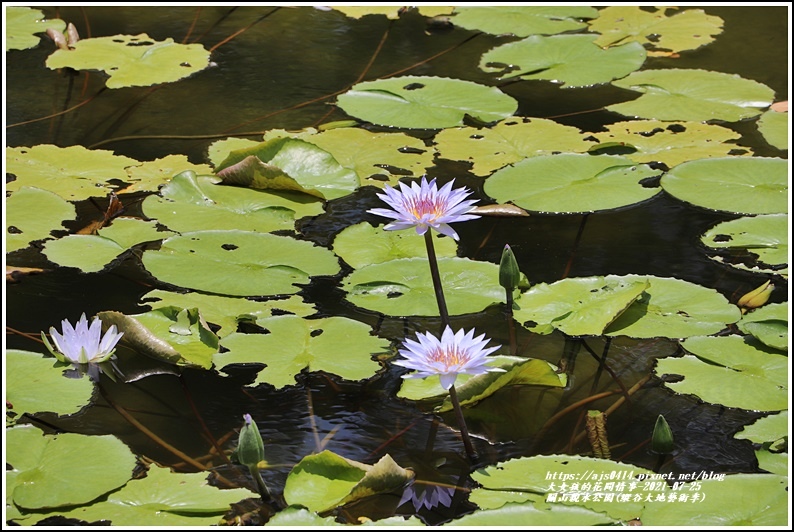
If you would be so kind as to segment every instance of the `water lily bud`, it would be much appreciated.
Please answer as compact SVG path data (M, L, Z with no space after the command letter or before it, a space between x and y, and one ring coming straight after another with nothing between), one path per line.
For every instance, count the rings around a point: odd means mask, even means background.
M520 280L520 271L514 255L510 247L506 244L501 257L499 272L499 284L510 292L518 287Z
M743 311L757 308L765 304L769 299L774 288L770 281L766 281L764 284L742 296L737 303L737 304Z
M249 414L244 415L245 424L240 433L238 445L236 452L237 459L242 464L250 468L256 468L258 464L264 460L264 444L257 426Z
M664 416L660 414L658 417L653 431L651 443L651 448L653 452L661 454L668 454L674 450L674 440L672 432Z

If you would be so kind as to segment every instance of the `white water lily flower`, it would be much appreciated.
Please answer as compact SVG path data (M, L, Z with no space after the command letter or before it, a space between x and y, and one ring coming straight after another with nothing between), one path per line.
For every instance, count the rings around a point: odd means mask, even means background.
M400 190L387 186L382 194L376 194L393 209L375 208L367 212L395 220L384 227L385 230L397 230L415 227L417 234L422 235L431 227L440 233L458 240L458 234L447 224L479 218L479 215L469 214L477 200L464 199L472 192L465 188L452 189L454 180L447 183L439 191L434 178L428 183L424 176L419 184L413 182L410 187L400 182Z
M440 340L430 333L417 333L417 341L405 339L404 348L398 351L405 359L394 362L394 364L417 371L415 373L405 374L402 378L422 378L435 375L439 376L442 387L447 391L451 388L459 374L478 375L493 371L500 372L504 369L487 366L488 355L502 346L485 347L489 340L484 338L484 334L474 338L474 329L466 332L462 329L454 333L447 325Z
M102 337L102 323L100 319L95 317L89 327L85 314L83 314L74 328L66 319L62 320L62 334L58 333L54 327L50 327L50 334L55 345L54 349L47 341L45 334L41 335L50 351L59 361L75 364L96 364L106 361L113 355L115 347L124 333L117 332L115 324L111 326Z

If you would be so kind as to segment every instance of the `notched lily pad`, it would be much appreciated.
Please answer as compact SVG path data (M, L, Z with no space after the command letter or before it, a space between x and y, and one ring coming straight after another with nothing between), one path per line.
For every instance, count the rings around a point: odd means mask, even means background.
M108 74L107 87L111 89L134 86L147 86L176 81L191 75L209 66L209 52L201 44L178 44L169 38L159 43L145 34L137 35L120 35L82 39L73 45L73 49L65 50L58 50L49 56L45 64L50 69L69 67L78 70L99 70Z
M516 6L504 5L502 6L492 6L456 7L451 18L452 23L460 27L472 30L477 30L496 35L512 34L521 37L537 34L555 34L582 29L586 27L586 23L581 19L591 19L599 16L598 10L592 7L584 6Z
M75 218L76 212L75 207L55 193L33 187L22 187L5 200L6 216L6 253L25 248L32 242L49 238L54 230L65 230L61 222Z
M741 218L720 223L708 230L701 238L704 245L720 251L720 255L712 258L741 269L786 275L788 271L781 268L787 265L789 250L789 237L788 233L789 219L787 213Z
M767 304L744 315L738 325L739 329L746 334L750 334L767 346L782 351L788 351L788 314L789 302Z
M5 40L5 50L22 50L32 48L38 45L41 38L35 34L44 33L49 29L63 31L66 27L66 23L59 19L46 19L43 12L28 7L16 6L4 6Z

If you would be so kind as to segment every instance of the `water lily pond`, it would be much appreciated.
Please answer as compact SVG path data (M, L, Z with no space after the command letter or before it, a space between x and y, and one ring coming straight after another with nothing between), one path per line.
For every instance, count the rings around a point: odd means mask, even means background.
M5 119L5 519L11 525L210 526L214 525L337 526L781 526L790 525L788 448L789 80L789 5L680 7L588 6L159 6L30 7L6 4Z

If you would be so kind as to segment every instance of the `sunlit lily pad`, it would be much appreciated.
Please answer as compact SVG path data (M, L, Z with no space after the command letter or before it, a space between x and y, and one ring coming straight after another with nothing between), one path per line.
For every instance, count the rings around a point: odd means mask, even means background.
M39 44L41 37L35 34L44 33L51 28L62 32L66 27L66 23L59 19L46 19L41 11L27 7L17 6L4 6L5 44L5 50L22 50L35 47Z
M136 459L128 447L113 435L92 436L70 433L44 435L40 430L29 425L21 425L6 430L6 461L12 469L6 471L6 487L8 491L8 498L21 508L32 509L58 508L84 504L122 486L131 478ZM91 459L78 459L84 457Z
M649 11L647 7L622 5L605 7L599 11L599 16L589 23L589 30L600 34L595 42L599 46L605 47L628 42L636 42L648 46L652 49L676 52L695 49L714 41L714 36L721 33L723 22L720 17L708 15L701 9L690 9L667 15L668 7L655 8L655 11Z
M651 338L655 337L676 338L684 338L689 336L714 334L740 319L741 314L737 306L731 305L723 295L712 289L678 279L650 276L628 275L622 277L626 280L647 280L649 284L645 292L606 328L605 334L616 336L623 335L636 338Z
M788 302L767 304L744 315L738 325L740 330L755 337L765 345L783 351L788 351Z
M369 465L347 459L328 450L304 457L289 473L284 488L284 497L288 504L299 504L313 511L322 512L365 497L381 493L387 493L397 489L408 483L415 476L412 470L402 468L387 454L374 465Z
M192 170L177 175L161 189L158 196L150 196L144 200L142 207L145 214L175 231L220 230L230 230L234 229L263 232L294 229L295 219L307 216L313 216L323 213L322 202L305 194L287 191L267 191L235 186L219 185L220 178L213 176L197 176Z
M64 367L51 357L28 351L9 349L5 351L5 367L8 374L14 377L6 381L5 396L8 412L15 412L18 416L24 413L33 414L41 412L52 412L59 415L75 414L88 404L94 391L94 383L88 379L71 379L64 376Z
M424 76L406 76L359 83L337 98L339 107L349 115L374 124L405 128L428 129L439 129L463 125L463 120L467 116L484 123L494 122L511 116L517 110L517 102L497 88L457 79Z
M513 316L519 323L526 324L532 331L547 334L556 329L570 336L599 335L626 310L626 308L637 300L649 286L648 280L640 277L626 278L615 276L574 278L564 279L551 284L543 283L532 285L530 289L522 294L520 300L520 309L514 311Z
M376 6L372 5L368 6L334 6L332 6L333 10L343 13L348 17L355 19L359 19L368 15L383 15L390 19L399 19L399 13L404 7L398 5L392 6Z
M291 505L271 517L264 525L266 527L314 527L337 526L344 526L337 522L334 517L320 517L318 513L308 510L299 504Z
M611 479L628 483L633 481L637 482L636 490L641 490L651 484L651 480L638 480L637 475L650 475L654 472L632 465L598 458L564 455L551 455L517 458L479 469L472 474L472 478L483 487L472 491L470 501L480 504L481 497L489 495L487 508L496 508L500 507L498 495L503 495L502 504L523 495L523 501L540 501L547 500L547 495L554 493L558 503L564 493L571 495L577 493L581 495L589 492L580 486L589 482L592 486L596 481L607 482ZM626 520L638 517L644 504L631 499L618 503L590 498L586 500L580 496L579 501L569 501L559 506L583 507L595 512L603 512L614 519ZM549 478L549 473L556 474L557 478ZM666 494L666 483L665 488L658 490Z
M291 314L303 317L313 314L317 311L314 306L304 303L302 298L298 296L293 296L289 298L266 301L254 301L243 298L228 297L204 294L194 292L186 293L169 292L161 290L153 290L142 297L141 304L147 304L155 308L171 306L183 308L198 308L203 318L208 322L218 325L220 329L215 334L221 338L235 331L240 321L254 321L261 318L284 314Z
M500 79L549 80L559 83L566 87L581 87L606 83L625 76L639 69L646 59L646 51L639 43L632 43L605 49L594 44L597 35L582 34L578 35L560 35L547 37L534 35L522 40L501 45L483 54L478 65L486 72L500 73Z
M591 19L598 16L598 10L592 7L567 5L551 6L516 6L504 5L495 6L456 7L451 21L457 26L472 30L477 30L496 35L511 34L521 37L537 34L556 34L584 28L587 24L580 19Z
M577 128L563 125L548 119L515 117L504 120L489 128L479 128L469 127L445 129L439 132L434 139L440 158L457 161L464 161L472 164L471 173L480 176L486 176L498 169L517 162L527 157L563 152L586 152L593 146L593 142L585 139L585 135Z
M373 264L385 262L396 259L416 257L427 258L427 252L425 240L416 236L414 232L400 231L387 231L380 227L373 227L370 223L363 222L355 225L349 226L335 236L332 249L348 264L354 268L360 268ZM437 257L455 257L457 253L457 242L450 238L434 238L434 247ZM362 241L367 244L362 246Z
M143 526L174 527L211 527L219 524L224 514L231 510L231 505L246 499L258 497L255 493L243 488L221 489L208 483L208 472L190 473L175 473L166 468L152 465L144 478L132 480L121 489L109 495L106 499L91 505L77 508L61 514L65 517L91 522L110 521L110 525L135 528Z
M642 524L654 527L674 527L701 528L706 523L710 526L725 528L733 526L750 527L786 527L789 519L789 504L788 477L784 475L756 474L726 475L724 479L711 479L701 481L698 489L703 499L696 503L691 503L693 491L689 493L689 501L676 503L675 510L671 511L672 503L657 501L648 502L641 516Z
M443 526L481 528L494 526L499 527L565 527L589 527L603 525L616 525L617 520L602 513L575 506L555 505L542 509L531 503L518 504L514 503L507 503L501 507L493 509L481 509L449 522Z
M131 184L118 192L129 193L144 191L155 191L162 185L170 182L175 175L188 171L201 175L212 173L212 168L207 164L191 164L185 155L175 154L151 161L142 162L137 165L127 169L129 177L125 180Z
M640 120L636 121L621 121L605 126L606 132L597 132L592 135L601 142L589 151L594 152L616 146L620 147L622 156L638 163L662 162L670 168L686 161L713 157L721 157L743 155L751 155L750 150L741 148L732 142L738 139L742 136L728 128L696 122L665 122L654 120ZM633 149L632 153L625 152Z
M678 358L666 358L658 360L655 371L659 375L684 375L684 380L665 384L678 393L695 395L706 402L749 410L776 411L788 408L788 358L769 349L753 345L740 336L712 337L690 337L682 343L682 347L697 356L688 355Z
M788 203L789 193L788 180L789 170L788 161L783 159L754 157L748 158L728 157L691 161L678 165L662 177L661 184L665 191L683 201L705 208L741 214L767 214L788 212Z
M626 158L606 155L561 154L532 157L497 171L485 182L484 192L500 203L511 202L530 211L566 213L582 213L613 209L630 205L647 200L660 192L659 188L644 185L646 179L659 175L660 171L653 169L646 165L638 165Z
M32 187L22 187L5 200L6 218L6 253L25 248L32 242L50 237L53 230L65 230L61 222L74 218L76 214L75 207L58 195L48 191Z
M789 251L789 237L788 233L789 221L788 215L783 214L775 215L761 215L753 217L745 217L720 223L708 230L701 239L706 246L720 250L724 250L728 253L742 251L749 253L758 261L754 264L745 264L746 261L732 264L728 255L725 261L735 267L748 270L783 273L780 267L787 264Z
M214 364L220 369L232 364L267 364L253 384L267 383L279 388L295 384L295 376L304 370L328 372L349 380L361 380L371 377L380 369L380 365L372 359L372 355L384 352L387 348L386 342L370 334L370 327L358 321L336 316L322 319L304 319L298 316L284 315L257 319L256 324L266 330L266 334L251 334L233 333L223 338L221 345L228 350L213 357Z
M98 235L72 234L56 240L49 241L45 244L43 252L49 260L62 266L77 268L84 272L98 272L106 267L121 254L131 247L140 243L159 240L174 234L167 231L158 231L154 222L149 222L133 218L116 218L112 224L99 230Z
M762 109L770 105L774 97L774 91L763 84L731 74L694 69L653 69L633 73L622 79L613 81L613 85L642 93L640 97L631 101L607 106L608 110L627 116L639 118L665 120L697 121L720 120L733 122L759 115Z
M131 316L114 311L104 311L97 314L106 326L115 325L118 331L124 333L123 342L140 353L177 366L201 367L208 370L212 365L211 358L218 349L218 339L201 317L197 309L184 309L177 307L162 307L145 313Z
M458 375L455 385L460 405L472 405L492 395L501 388L512 385L530 385L554 387L564 387L567 382L566 374L556 374L556 368L544 360L502 355L490 356L489 366L503 368L505 372L491 372L475 376L464 374ZM421 379L404 379L397 396L411 400L439 400L440 404L434 409L439 412L452 411L451 401L447 391L441 385L438 377L428 377Z
M295 284L308 284L312 276L337 274L340 269L338 258L329 250L314 245L310 242L263 233L240 231L198 231L186 233L164 240L159 250L146 250L143 255L143 264L150 273L161 281L187 288L223 295L244 296L284 295L298 293L299 287Z
M100 196L105 196L114 189L111 180L125 181L128 176L125 168L141 163L127 157L114 155L112 151L100 150L90 150L80 146L60 147L52 145L39 145L31 147L10 147L6 149L6 172L16 175L16 180L7 183L6 189L13 192L24 186L35 187L53 192L67 200L75 201Z
M766 141L771 145L781 150L786 150L788 146L789 116L788 112L779 112L770 110L762 114L758 121L758 129Z
M747 425L744 429L736 433L735 438L740 439L746 439L756 443L764 443L776 441L788 435L789 419L789 412L786 410L779 413L773 414L760 419L751 424Z
M276 138L253 146L233 151L216 168L216 173L225 183L257 189L301 192L323 199L334 199L350 194L358 188L358 178L354 172L340 165L330 153L309 142L298 139L286 138Z
M200 44L180 44L169 38L163 41L157 42L146 34L137 35L120 35L82 39L73 45L73 50L57 50L47 58L45 65L52 70L67 67L77 70L100 70L109 75L106 85L110 89L134 86L146 86L177 81L204 69L209 66L209 52Z
M326 130L319 133L312 129L296 133L291 133L281 130L274 130L266 133L265 140L285 136L302 139L315 145L330 153L344 167L354 171L358 176L360 185L371 185L381 187L388 185L395 186L401 177L417 177L425 173L427 168L433 166L433 151L421 140L402 133L375 133L359 128L341 127Z
M438 316L438 307L427 258L404 258L363 267L353 272L343 280L342 288L347 292L347 300L357 306L392 316ZM504 301L504 290L498 283L498 264L455 258L438 258L441 280L449 314L455 315L478 312L490 305Z

